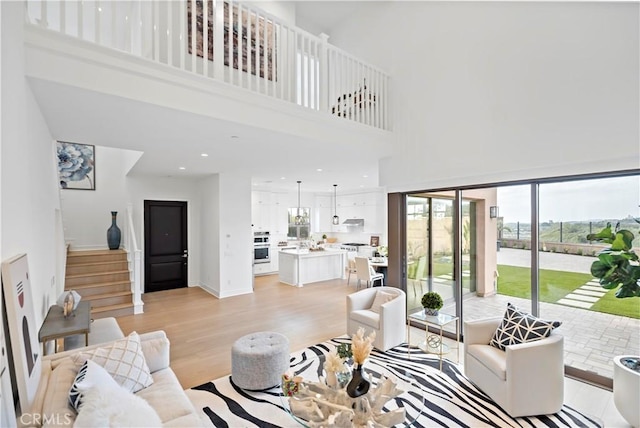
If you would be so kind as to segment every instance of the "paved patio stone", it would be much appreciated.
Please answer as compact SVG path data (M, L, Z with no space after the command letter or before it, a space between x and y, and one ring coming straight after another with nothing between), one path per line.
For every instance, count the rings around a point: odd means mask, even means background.
M558 300L557 304L558 303L563 305L572 306L580 308L589 309L594 304L576 300L564 299L565 298Z
M596 297L600 298L607 294L599 291L586 290L581 287L573 291L573 294L578 294L583 295Z
M600 297L586 296L572 293L565 295L565 299L570 299L594 303L598 301Z

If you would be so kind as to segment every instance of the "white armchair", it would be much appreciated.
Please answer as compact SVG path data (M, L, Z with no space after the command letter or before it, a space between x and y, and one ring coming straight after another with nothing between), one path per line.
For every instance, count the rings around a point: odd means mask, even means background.
M536 341L506 346L506 352L488 344L502 320L501 317L464 322L464 368L466 376L509 414L513 417L552 414L558 412L563 405L564 391L563 336L553 333L548 337Z
M350 336L357 332L359 327L363 327L367 334L371 331L376 331L374 346L381 351L385 351L404 342L406 337L406 294L400 289L393 287L376 287L360 290L347 296L347 332ZM391 300L384 302L386 296L378 294L379 292L394 296Z

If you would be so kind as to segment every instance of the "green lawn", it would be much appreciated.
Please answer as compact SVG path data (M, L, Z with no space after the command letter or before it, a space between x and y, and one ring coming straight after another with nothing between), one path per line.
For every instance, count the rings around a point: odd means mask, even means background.
M554 303L592 279L592 275L578 273L540 269L540 301ZM498 292L500 294L529 299L531 295L530 290L530 268L499 265ZM594 304L590 310L640 319L640 298L631 298L619 299L615 297L615 290L610 290L604 297Z

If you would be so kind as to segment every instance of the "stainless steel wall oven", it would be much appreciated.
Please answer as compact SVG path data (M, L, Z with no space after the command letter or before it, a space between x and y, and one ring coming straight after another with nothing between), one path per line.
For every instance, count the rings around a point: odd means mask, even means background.
M254 264L266 263L270 263L270 232L254 232Z

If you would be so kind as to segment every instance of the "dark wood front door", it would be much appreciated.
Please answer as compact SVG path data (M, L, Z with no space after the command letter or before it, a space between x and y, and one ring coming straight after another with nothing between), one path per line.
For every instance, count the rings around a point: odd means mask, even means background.
M178 288L187 287L188 283L187 222L187 203L172 201L154 201L144 200L145 259L145 292L150 292Z

